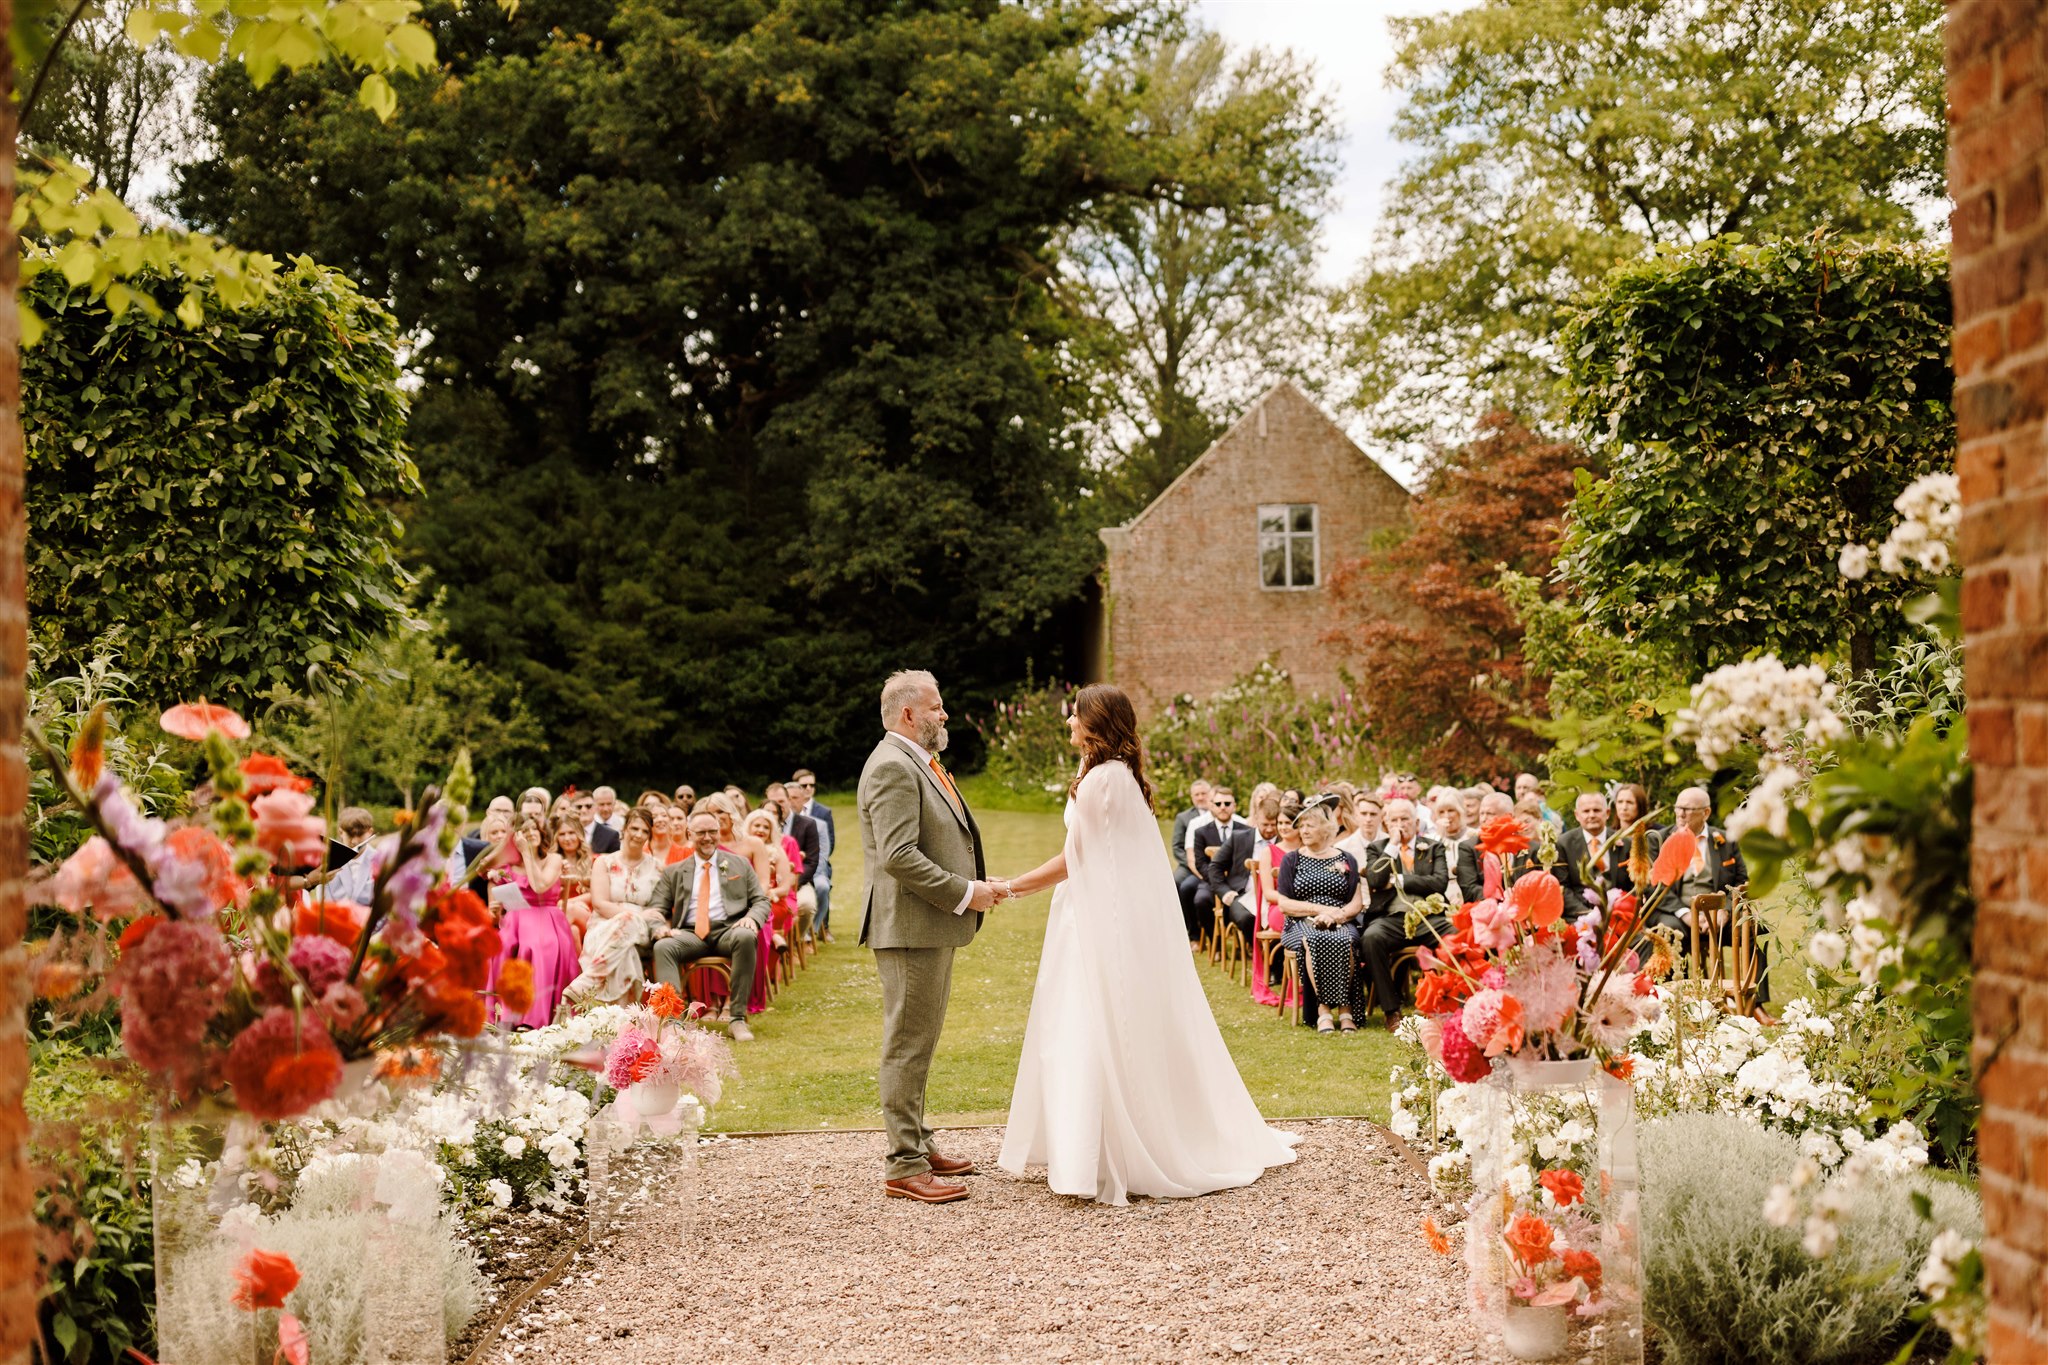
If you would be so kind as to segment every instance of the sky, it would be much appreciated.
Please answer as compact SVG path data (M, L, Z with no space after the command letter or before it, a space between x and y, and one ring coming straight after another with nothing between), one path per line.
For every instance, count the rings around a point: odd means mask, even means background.
M1236 46L1286 48L1315 62L1320 80L1334 95L1348 139L1341 151L1343 168L1336 189L1339 203L1326 224L1322 274L1327 283L1348 280L1368 248L1387 182L1397 172L1403 153L1390 131L1399 100L1386 87L1383 73L1394 52L1385 23L1389 15L1426 14L1454 7L1450 0L1197 0L1194 14Z

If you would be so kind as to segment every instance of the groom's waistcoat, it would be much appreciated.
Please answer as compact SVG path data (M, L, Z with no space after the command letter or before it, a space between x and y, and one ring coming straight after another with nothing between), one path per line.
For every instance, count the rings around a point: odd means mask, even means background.
M874 948L930 948L963 946L971 941L983 917L976 911L953 913L973 881L986 876L979 833L963 799L957 811L936 777L905 745L886 735L867 760L859 784L859 819L869 890L860 942Z

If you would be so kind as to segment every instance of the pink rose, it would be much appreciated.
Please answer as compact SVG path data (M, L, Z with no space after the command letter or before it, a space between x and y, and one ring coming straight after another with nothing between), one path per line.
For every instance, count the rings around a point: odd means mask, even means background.
M256 842L278 862L294 867L316 866L321 861L326 845L326 828L323 818L312 814L314 799L310 794L286 788L271 791L255 798L251 804L256 830Z

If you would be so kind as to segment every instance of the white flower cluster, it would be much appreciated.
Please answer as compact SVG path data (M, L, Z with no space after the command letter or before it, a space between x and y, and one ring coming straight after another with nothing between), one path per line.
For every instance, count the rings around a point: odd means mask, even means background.
M1844 1132L1842 1145L1849 1155L1830 1178L1823 1180L1825 1164L1809 1150L1798 1162L1787 1180L1772 1187L1761 1210L1766 1221L1777 1227L1790 1227L1805 1211L1802 1245L1808 1255L1820 1260L1832 1255L1839 1245L1841 1218L1850 1210L1861 1187L1871 1179L1897 1179L1925 1168L1929 1156L1921 1135L1913 1123L1901 1120L1877 1138L1866 1140L1860 1132Z
M1901 518L1877 553L1880 566L1886 574L1901 574L1915 567L1937 574L1948 573L1955 563L1955 548L1960 519L1959 481L1954 473L1934 473L1913 481L1893 503Z
M1916 1287L1930 1302L1935 1323L1951 1337L1953 1345L1962 1355L1975 1359L1984 1353L1982 1302L1958 1302L1951 1297L1959 1287L1959 1265L1976 1250L1974 1243L1952 1228L1943 1228L1932 1240L1927 1258L1917 1276Z
M1803 781L1800 771L1791 766L1780 764L1767 769L1740 807L1730 814L1727 823L1728 836L1738 841L1753 830L1761 829L1782 840L1790 837L1789 819L1793 798Z
M1767 774L1785 761L1780 756L1791 737L1800 736L1809 747L1824 744L1846 735L1846 727L1835 709L1837 690L1822 667L1811 665L1788 668L1772 654L1712 671L1692 687L1691 705L1678 713L1673 733L1693 738L1700 761L1710 770L1718 770L1744 743L1755 743L1764 751L1758 769Z

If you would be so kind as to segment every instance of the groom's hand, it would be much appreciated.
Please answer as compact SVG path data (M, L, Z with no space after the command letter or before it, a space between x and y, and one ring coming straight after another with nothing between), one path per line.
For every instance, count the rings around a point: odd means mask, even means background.
M984 881L973 882L969 903L969 907L978 912L986 911L993 907L1000 898L995 884Z

